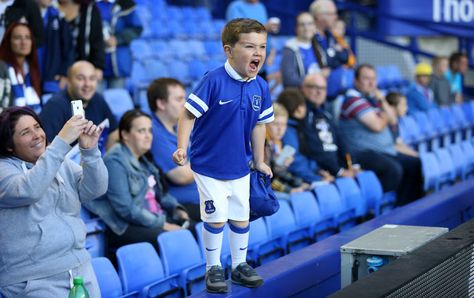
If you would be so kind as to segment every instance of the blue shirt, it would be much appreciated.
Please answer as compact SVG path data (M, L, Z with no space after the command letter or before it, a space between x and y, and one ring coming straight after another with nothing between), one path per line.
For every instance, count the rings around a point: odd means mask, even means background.
M152 122L153 138L152 146L151 150L155 164L166 174L178 166L172 161L172 155L177 147L177 138L176 134L169 132L158 118L152 113L153 118ZM195 182L185 185L177 185L168 180L169 184L169 192L181 203L188 203L199 204L199 194Z
M226 62L224 66L208 72L198 84L194 91L189 96L184 107L196 117L191 137L191 148L190 155L191 167L195 172L212 178L225 180L241 178L249 173L249 162L252 158L250 141L252 131L256 124L264 124L274 120L272 103L267 83L259 75L246 81Z
M249 3L245 1L239 0L241 1L234 1L230 3L226 11L226 20L229 21L236 18L249 18L254 19L265 25L268 21L268 17L266 8L263 4L259 2L255 3Z

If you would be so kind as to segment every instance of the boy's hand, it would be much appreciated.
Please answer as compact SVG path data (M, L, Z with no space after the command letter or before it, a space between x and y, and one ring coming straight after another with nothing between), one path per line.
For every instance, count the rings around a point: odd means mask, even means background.
M178 148L173 154L173 161L177 164L181 166L182 166L185 164L187 155L186 150L182 149L183 148Z
M273 176L273 174L271 168L263 162L259 163L254 164L254 168L260 172L261 172L270 177L271 179Z

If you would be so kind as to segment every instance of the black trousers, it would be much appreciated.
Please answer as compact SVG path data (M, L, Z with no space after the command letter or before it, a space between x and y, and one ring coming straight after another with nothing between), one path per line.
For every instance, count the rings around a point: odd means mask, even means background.
M419 158L414 157L399 153L394 156L369 150L358 152L353 154L353 159L361 165L362 169L371 170L375 172L382 185L384 192L393 191L397 191L397 205L403 205L418 199L424 195L423 190L423 186L421 166L421 162Z

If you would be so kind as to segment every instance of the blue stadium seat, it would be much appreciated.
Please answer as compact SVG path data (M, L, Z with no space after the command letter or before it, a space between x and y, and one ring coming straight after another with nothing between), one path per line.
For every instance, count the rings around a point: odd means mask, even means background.
M145 78L146 82L147 83L157 78L164 77L168 77L169 73L167 65L162 62L162 61L155 59L147 59L143 61L142 61L145 74Z
M205 48L204 43L203 41L194 39L195 40L189 40L187 41L188 47L192 49L191 54L191 59L194 58L203 60L207 59L206 49Z
M428 151L428 142L426 142L426 138L420 129L417 123L413 117L409 115L399 118L399 125L400 135L406 144L411 145L415 148L420 152L424 152Z
M169 76L176 79L180 80L183 84L187 84L191 82L190 78L189 69L188 63L180 61L175 61L170 64L169 71Z
M420 157L422 165L422 171L424 182L423 189L427 192L432 190L436 191L440 189L440 177L441 171L438 164L438 161L434 153L430 152L422 152L419 157Z
M419 111L419 112L414 113L413 116L418 125L421 134L423 134L426 140L429 140L429 145L430 149L428 150L432 150L440 147L441 145L439 134L437 130L432 124L429 118L427 113Z
M454 117L454 114L452 114L451 109L447 106L443 106L439 108L440 112L440 113L443 117L444 121L448 127L451 133L454 137L453 139L455 143L459 143L462 139L462 131L463 127L461 123Z
M461 179L465 180L467 176L469 167L468 161L467 161L462 148L460 144L452 144L448 149L449 152L455 168L456 176Z
M466 140L461 143L461 147L464 153L464 159L468 167L467 171L467 175L468 177L474 174L474 147L470 140Z
M104 222L99 218L93 215L86 209L82 206L80 213L81 218L84 222L86 226L86 241L85 246L88 251L92 257L100 257L104 256L105 252L105 231L106 227Z
M148 41L147 41L143 39L136 39L131 42L130 47L132 54L133 59L141 61L142 60L153 57L153 52Z
M358 183L361 193L365 198L367 205L367 210L372 210L374 215L376 216L380 215L381 200L383 196L383 190L379 180L373 171L362 171L356 174L356 179Z
M196 59L194 59L189 62L189 76L191 80L197 80L201 79L208 70L206 64L200 60Z
M280 247L283 247L287 253L292 252L310 244L311 240L308 231L303 228L297 227L294 216L290 206L288 202L284 200L279 200L280 205L280 209L274 214L265 218L267 229L271 239Z
M154 56L155 58L160 60L165 61L173 57L174 55L167 41L163 39L156 39L149 42L152 52L153 50Z
M211 61L213 57L220 57L224 56L223 47L221 42L216 40L206 40L205 42L204 40L204 45L206 52L210 59Z
M437 158L439 167L441 173L439 178L440 188L446 185L450 185L454 183L456 179L456 168L451 158L451 156L447 148L440 148L434 151Z
M355 210L351 208L347 208L341 198L337 189L335 185L331 184L327 184L316 187L314 190L320 208L321 214L325 219L334 218L335 227L337 227L342 231L347 230L355 225Z
M451 143L451 139L450 128L446 123L443 116L438 108L433 108L429 110L428 111L428 117L435 130L438 132L438 135L442 136L442 146L447 146Z
M185 20L184 17L184 15L181 7L175 6L168 6L165 12L166 15L168 19L172 20L181 21Z
M205 263L202 257L199 246L189 230L183 229L184 230L179 230L161 233L157 238L160 252L163 262L164 268L166 275L170 275L179 274L179 285L185 289L185 294L188 295L197 293L205 288L204 280L205 270Z
M137 291L140 293L140 297L155 297L167 293L174 293L179 294L183 290L178 285L178 275L174 274L165 274L162 263L153 246L149 243L142 242L123 246L119 248L116 252L118 267L118 272L122 283L123 291L127 294Z
M172 37L172 35L176 32L181 32L182 30L181 26L175 29L175 28L169 26L174 25L174 24L168 22L168 20L158 19L154 18L150 23L149 26L145 27L144 32L142 36L147 39L166 39Z
M231 256L229 241L228 236L228 229L227 223L224 228L222 245L221 250L221 264L222 266L226 271L227 274L231 268L232 263ZM205 247L203 243L202 228L203 230L203 222L200 222L195 225L195 229L198 243L200 248L201 248L201 255L203 260L205 260Z
M174 53L174 57L179 60L182 61L187 61L191 60L192 57L193 59L193 50L192 48L188 46L188 42L183 40L172 39L169 43L170 50Z
M367 203L366 199L362 194L355 180L351 178L345 177L341 177L336 179L335 184L336 185L341 197L345 204L346 208L355 210L356 217L361 217L365 216L368 212L367 207Z
M138 291L132 292L124 296L122 290L122 285L118 275L109 259L102 257L98 257L96 258L92 258L91 262L98 282L102 298L115 298L134 297L138 297Z
M285 251L283 247L277 245L270 239L265 222L264 218L260 218L250 223L249 244L248 243L247 261L256 266L261 265L277 258L284 255Z
M328 224L321 216L318 204L314 195L312 192L306 191L308 192L303 192L293 193L290 198L296 224L301 228L307 229L310 237L314 241L323 239L335 233L335 230L331 228L328 229Z
M126 89L118 88L112 89L106 89L103 93L105 100L118 122L122 116L125 112L134 108L133 101L129 93Z

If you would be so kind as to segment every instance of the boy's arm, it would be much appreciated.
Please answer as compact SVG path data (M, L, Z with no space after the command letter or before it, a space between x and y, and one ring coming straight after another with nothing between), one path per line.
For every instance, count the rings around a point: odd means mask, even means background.
M195 119L195 116L185 109L182 114L178 122L177 148L177 149L173 154L173 161L177 164L181 166L186 163L188 143L191 132L192 131Z
M255 169L271 177L273 176L272 172L269 166L265 164L264 159L264 146L265 142L266 128L265 124L257 124L253 129L251 138L252 140L251 145L252 143L252 148L254 165Z

